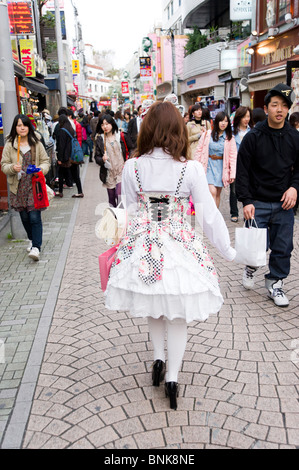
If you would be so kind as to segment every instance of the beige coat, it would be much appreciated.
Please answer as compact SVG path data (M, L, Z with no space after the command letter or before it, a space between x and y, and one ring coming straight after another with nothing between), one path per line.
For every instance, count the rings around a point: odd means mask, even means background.
M189 121L187 124L188 138L190 146L190 156L193 160L194 158L196 149L198 145L200 137L204 131L212 129L211 128L211 124L207 121L202 120L202 125L198 124L197 125L195 121Z
M13 194L17 194L18 186L19 182L18 178L18 174L13 168L17 163L17 139L15 139L14 144L7 142L4 147L2 156L1 165L2 172L7 175L7 181L9 185L10 190ZM46 175L50 168L50 160L46 151L42 143L38 142L35 147L36 151L36 155L35 162L36 167L40 168L43 174ZM22 158L23 156L22 151L20 151L20 163L22 166Z

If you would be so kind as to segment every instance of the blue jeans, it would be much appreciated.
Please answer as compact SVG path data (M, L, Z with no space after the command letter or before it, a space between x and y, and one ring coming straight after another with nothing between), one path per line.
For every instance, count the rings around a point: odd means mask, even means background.
M28 212L25 210L20 212L21 220L27 234L28 239L32 241L32 246L37 248L40 250L42 243L42 236L43 230L42 225L41 210L35 210Z
M290 261L293 248L293 240L294 214L293 209L287 210L282 209L282 202L271 202L254 201L255 211L255 219L259 228L268 228L267 247L267 251L270 247L271 252L269 259L269 273L264 276L268 279L273 279L277 280L286 278L290 271Z

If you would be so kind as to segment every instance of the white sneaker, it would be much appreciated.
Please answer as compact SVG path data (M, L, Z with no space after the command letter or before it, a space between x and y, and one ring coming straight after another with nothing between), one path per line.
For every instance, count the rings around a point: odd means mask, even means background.
M39 261L40 252L38 248L34 247L32 247L28 255L28 257L35 261Z
M31 250L32 248L32 241L29 241L29 243L27 249L28 254Z
M285 294L283 290L283 281L281 280L266 279L265 282L266 287L268 290L268 297L272 299L277 307L286 307L289 305L289 301Z
M254 273L256 272L257 268L246 266L244 269L243 273L243 277L242 281L243 285L244 288L249 290L254 288Z

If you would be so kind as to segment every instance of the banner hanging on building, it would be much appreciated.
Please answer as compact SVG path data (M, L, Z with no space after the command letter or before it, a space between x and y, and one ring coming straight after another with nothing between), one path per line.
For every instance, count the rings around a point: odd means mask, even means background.
M143 81L147 81L151 79L152 77L151 58L152 57L142 57L138 60L140 60L140 80Z
M121 81L121 85L122 95L124 96L128 96L130 95L129 84L127 81L123 81L122 83Z
M78 60L72 60L72 71L73 75L81 74L80 73L80 61Z
M36 75L35 65L34 54L34 44L33 40L19 40L20 49L21 61L22 65L25 67L26 71L26 77L35 77Z

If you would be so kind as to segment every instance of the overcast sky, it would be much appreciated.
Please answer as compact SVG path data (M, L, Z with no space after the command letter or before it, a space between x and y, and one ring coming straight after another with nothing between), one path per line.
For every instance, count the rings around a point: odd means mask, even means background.
M92 44L96 50L110 50L115 50L114 63L114 68L123 68L130 60L132 56L142 42L142 38L146 36L150 32L157 21L161 21L162 15L162 0L76 0L75 3L78 9L79 19L83 28L83 39L85 43Z

